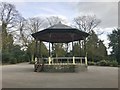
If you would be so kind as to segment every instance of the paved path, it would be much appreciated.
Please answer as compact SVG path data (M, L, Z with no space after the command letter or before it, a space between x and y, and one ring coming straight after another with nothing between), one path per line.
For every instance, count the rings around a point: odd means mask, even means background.
M2 71L3 81L3 88L117 88L118 86L118 68L116 67L106 67L90 66L88 67L88 71L76 73L44 73L38 72L40 73L34 72L33 71L33 65L32 65L25 63L21 63L23 64L10 65L6 65L2 67L3 73Z
M0 63L0 90L2 89L2 65Z

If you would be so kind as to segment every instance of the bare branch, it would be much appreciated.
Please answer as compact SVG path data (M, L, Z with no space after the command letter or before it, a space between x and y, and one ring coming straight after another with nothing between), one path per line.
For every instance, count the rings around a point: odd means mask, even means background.
M46 18L48 23L48 26L52 26L60 22L65 22L65 20L63 20L63 19L56 16L50 16L52 17L48 17Z
M87 16L79 16L75 18L74 19L75 24L80 30L88 32L88 33L92 31L91 30L95 29L94 28L98 26L101 21L98 19L97 19L95 15L91 16L89 15L85 15Z

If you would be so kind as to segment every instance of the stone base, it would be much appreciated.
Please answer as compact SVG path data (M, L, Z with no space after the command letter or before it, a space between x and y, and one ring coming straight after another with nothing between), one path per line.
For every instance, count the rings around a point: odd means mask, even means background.
M42 72L73 72L86 71L87 69L88 68L84 65L44 65Z

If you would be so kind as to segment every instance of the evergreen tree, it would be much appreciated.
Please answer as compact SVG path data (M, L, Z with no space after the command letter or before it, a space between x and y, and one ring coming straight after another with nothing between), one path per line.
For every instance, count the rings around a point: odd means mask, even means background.
M117 30L113 30L111 34L108 35L109 41L110 39L109 47L113 48L112 49L111 54L118 62L120 65L120 29L115 29Z
M34 56L36 52L36 46L35 48L36 44L35 40L32 41L32 42L28 44L27 53L29 54L31 61L34 61ZM44 43L42 42L41 41L41 46L38 44L39 48L37 49L39 57L41 54L41 57L47 57L48 55L48 51ZM40 49L41 48L41 51ZM40 51L42 52L39 52Z
M105 45L104 46L103 41L99 40L98 36L96 35L94 31L92 31L92 32L88 38L86 45L87 55L88 53L88 58L93 61L98 61L104 59L105 59L105 58L107 55L107 53Z
M15 30L15 26L16 28L18 21L19 23L19 19L22 17L20 15L13 4L9 4L9 3L2 2L1 4L0 2L0 19L2 23L2 35L1 33L2 39L2 59L3 63L17 63L18 57L16 57L17 55L15 52L14 54L15 50L16 50L20 52L22 52L20 49L22 48L16 48L16 45L13 44L14 40L13 38L13 34L11 32L13 31L13 27Z
M99 46L98 51L98 55L102 58L100 59L105 59L107 55L107 49L103 43L103 41L101 40L99 40L99 43L98 48Z
M80 56L80 50L79 47L80 49L79 43L75 43L74 46L74 56Z
M54 56L58 57L59 56L65 56L66 54L66 52L63 47L63 43L55 43L53 44L53 48L54 52L53 50Z
M82 56L80 57L85 56L84 47L81 47L81 43L80 45L77 41L77 43L74 43L74 56Z

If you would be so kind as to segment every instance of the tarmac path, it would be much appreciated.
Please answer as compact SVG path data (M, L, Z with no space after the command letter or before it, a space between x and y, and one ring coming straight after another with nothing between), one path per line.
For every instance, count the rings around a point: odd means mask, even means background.
M34 72L33 69L33 65L26 63L22 63L20 64L10 65L6 65L2 66L2 87L5 88L118 88L118 68L116 67L108 67L92 66L88 66L88 70L83 72L75 73L52 73L38 72Z

